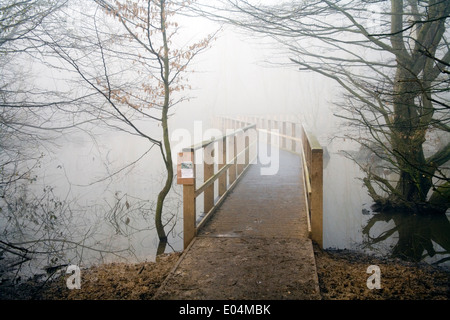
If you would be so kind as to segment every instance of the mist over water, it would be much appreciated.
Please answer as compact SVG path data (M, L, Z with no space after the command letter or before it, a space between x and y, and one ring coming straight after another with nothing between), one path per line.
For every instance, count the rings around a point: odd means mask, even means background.
M191 99L175 106L171 111L170 130L185 129L192 133L192 138L197 137L194 133L194 123L201 121L204 131L214 126L214 116L255 115L266 116L297 121L307 125L326 149L328 157L325 161L324 176L324 248L360 249L364 238L362 230L373 214L363 214L363 209L370 207L371 201L360 180L361 174L356 164L344 157L340 150L356 150L356 146L333 139L341 129L339 119L332 115L336 107L334 103L339 97L339 90L334 82L316 74L299 72L293 65L269 65L264 63L277 52L277 44L249 38L228 29L221 33L212 48L199 55L192 66L195 72L189 75L192 90L186 93ZM114 254L86 249L69 253L70 263L83 264L121 260L133 261L154 260L159 242L154 227L153 212L157 194L162 186L164 168L157 148L152 149L146 140L120 131L102 129L93 139L87 132L79 131L58 138L57 145L43 151L42 166L36 171L37 181L29 187L30 192L39 193L45 185L53 187L55 196L70 203L71 219L68 224L74 227L74 239L81 243L86 232L89 236L83 243L87 246L121 251ZM175 185L166 202L164 217L169 234L166 252L182 250L182 216L181 187ZM393 223L389 221L373 230L380 233ZM390 247L396 241L395 235L385 247ZM290 63L287 54L285 63Z

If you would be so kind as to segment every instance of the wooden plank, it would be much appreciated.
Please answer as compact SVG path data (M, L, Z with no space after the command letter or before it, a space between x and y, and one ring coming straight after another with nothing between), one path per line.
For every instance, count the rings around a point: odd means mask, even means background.
M247 167L250 163L250 137L248 136L246 136L244 137L245 141L245 166Z
M263 129L258 129L258 131L267 133L268 135L271 134L275 135L279 137L283 137L291 140L301 142L302 140L300 138L294 137L287 135L275 132L276 131L271 131Z
M195 196L197 197L202 193L218 179L223 175L225 174L226 170L231 168L232 166L236 166L235 164L238 158L246 154L246 150L243 150L236 156L232 159L225 165L216 173L201 185L195 192Z
M238 177L243 171L245 166L245 136L244 132L239 132L236 136L236 149L238 153L237 158L237 173Z
M204 182L208 181L214 174L214 144L209 144L204 150ZM214 205L214 183L211 183L204 191L204 211L205 213L209 212Z
M311 188L311 220L312 240L316 242L323 249L323 152L319 152L321 151L317 149L312 153Z
M291 139L291 150L292 152L296 152L297 147L296 144L297 139L296 130L296 125L297 124L293 123L291 125L291 135L293 139Z
M203 227L208 221L214 213L223 203L227 197L228 195L235 187L244 176L244 174L248 169L250 167L246 167L248 168L245 168L243 173L239 176L236 179L233 183L229 185L227 190L226 191L217 201L213 208L207 213L205 215L202 220L198 223L197 227L197 231L203 228ZM225 167L227 167L231 164L229 164Z
M298 300L307 299L320 299L320 293L312 243L308 236L305 219L304 200L297 195L303 195L301 180L298 176L301 171L299 157L289 152L281 152L280 157L281 165L278 175L261 177L258 165L251 167L236 186L234 192L230 193L220 208L212 216L198 233L198 237L193 241L155 295L155 299L165 300L170 299L190 299L194 300L229 299L241 300L249 297L265 300L285 298ZM301 272L292 278L292 269ZM276 273L271 265L275 266L282 265ZM259 280L261 285L255 285ZM266 188L267 184L273 187Z
M209 140L206 140L188 147L182 149L183 152L190 152L205 148L209 145L221 140L224 138L226 138L234 136L239 132L244 132L251 129L256 128L256 124L251 124L242 128L236 129L232 132L221 136L215 137Z
M230 168L233 164L234 163L229 163L224 166L216 173L206 181L205 180L204 184L197 189L196 189L195 193L195 197L197 197L200 195L218 179L223 175L227 174L226 173L226 170Z
M232 164L229 169L229 183L232 184L236 179L236 138L236 136L229 137L228 142L229 140L229 149L228 147L229 155L229 160Z
M218 169L219 171L225 166L227 161L226 160L227 149L226 138L221 138L223 139L219 141L219 160ZM219 178L219 182L218 191L219 197L225 194L227 187L227 173L225 172L225 173L220 175Z
M195 188L195 184L191 185L184 185L183 188L183 238L184 248L186 249L189 245L196 235L196 211Z

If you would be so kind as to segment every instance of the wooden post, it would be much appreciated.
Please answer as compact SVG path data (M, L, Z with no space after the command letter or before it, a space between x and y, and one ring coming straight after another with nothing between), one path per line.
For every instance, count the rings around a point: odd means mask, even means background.
M282 135L286 135L287 131L286 133L286 122L284 121L282 122L281 133ZM282 139L282 144L281 148L284 149L286 149L286 137L283 136Z
M293 123L291 125L291 136L295 138L297 137L296 132L296 125L297 124ZM291 151L295 153L296 151L296 142L295 140L291 140Z
M311 226L312 240L318 244L320 248L323 248L323 148L317 149L313 148L311 156L311 192Z
M178 157L177 172L177 183L183 185L183 236L184 248L185 250L196 235L196 203L195 190L196 186L195 181L195 161L194 156L195 154L193 150L179 153ZM182 170L186 170L189 174L189 169L185 169L187 165L192 164L192 175L184 176L185 172Z
M276 141L275 144L278 148L280 145L280 138L279 136L275 134L274 137ZM278 122L277 120L273 120L273 130L279 130ZM272 137L271 138L272 140Z
M233 163L230 167L229 170L229 181L230 185L233 184L236 179L236 160L234 159L236 155L236 140L235 136L230 136L229 139L229 149L228 147L229 155L229 161Z
M227 155L226 157L227 151L226 143L226 139L225 137L220 141L219 142L219 159L218 170L219 170L224 167L227 163ZM220 197L225 194L225 193L227 189L227 174L225 171L219 178L219 184L218 189L219 197Z
M237 160L237 174L239 177L243 171L245 167L245 155L242 153L245 149L245 141L244 143L245 138L245 134L242 130L242 132L239 132L236 136L237 144L236 146L237 154L241 154L240 155Z
M234 163L233 170L235 179L233 180L236 180L238 176L238 137L236 133L233 137L234 142L233 146L234 150Z
M204 148L204 183L214 175L214 142ZM204 190L204 214L208 213L214 206L214 183Z
M247 133L245 136L244 134L245 144L245 166L247 167L250 163L250 137Z
M184 249L186 249L189 245L196 235L196 215L195 210L196 212L195 193L195 185L184 185L183 190L183 237Z

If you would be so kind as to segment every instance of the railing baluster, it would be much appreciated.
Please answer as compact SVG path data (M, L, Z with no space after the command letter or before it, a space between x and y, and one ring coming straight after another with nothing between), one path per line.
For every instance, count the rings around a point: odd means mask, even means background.
M245 167L245 154L243 154L243 153L245 149L245 133L243 132L238 132L236 136L237 142L237 144L236 149L238 153L237 163L237 175L239 176L243 171Z
M235 160L236 154L236 139L234 135L229 137L229 146L228 151L229 149L229 161L233 163L230 167L229 172L229 180L230 185L233 184L236 179L236 158Z
M214 174L214 143L210 143L207 147L204 148L204 182L208 181ZM214 182L204 192L204 214L208 213L214 206Z
M250 163L250 136L246 135L244 136L245 142L245 167L247 167Z
M227 151L226 136L219 141L219 159L218 170L222 169L226 164L227 155ZM220 197L224 195L226 191L227 187L227 173L223 173L219 178L219 188L218 192Z
M308 135L303 126L297 127L296 123L252 117L245 121L227 118L222 120L225 129L233 128L235 132L211 141L207 141L186 149L182 152L183 159L193 159L195 174L195 150L203 149L205 162L203 166L204 174L204 184L196 190L195 179L179 179L178 183L183 185L184 237L184 243L185 249L196 235L197 229L201 227L207 219L206 215L196 227L196 197L204 193L204 213L209 217L224 200L227 193L236 183L250 163L250 148L253 144L251 137L246 131L258 127L258 131L267 132L269 144L273 135L283 138L279 143L283 149L287 149L287 140L291 141L291 151L297 154L297 147L300 146L300 153L304 159L305 171L306 194L308 207L308 222L311 227L311 239L323 248L323 149L314 137ZM216 141L219 147L218 152L219 162L217 166L218 173L215 173L214 154L214 148ZM219 199L215 205L214 193L214 185L216 180L218 180L218 191ZM247 126L247 121L254 121L252 126ZM237 125L246 125L238 131ZM272 129L278 129L280 132L271 132ZM290 134L288 134L288 122L290 126ZM300 133L296 133L299 127Z
M193 179L186 179L190 182L184 183L183 188L183 237L184 247L185 249L196 235L196 202L195 191L196 187L195 178ZM185 159L191 160L193 165L193 171L195 174L195 151L185 152L184 155Z
M296 124L293 122L291 125L291 133L292 137L297 138L296 129ZM293 139L291 141L291 148L292 152L296 153L296 141L297 140Z

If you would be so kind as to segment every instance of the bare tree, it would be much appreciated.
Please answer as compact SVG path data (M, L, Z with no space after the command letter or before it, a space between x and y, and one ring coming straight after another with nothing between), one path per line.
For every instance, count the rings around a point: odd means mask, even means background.
M93 9L81 13L83 17L83 24L79 29L80 33L48 34L46 41L63 63L65 67L73 70L93 94L89 99L91 107L89 114L114 129L125 131L148 141L149 149L158 148L163 161L166 177L162 188L157 197L155 213L155 223L159 238L163 243L168 240L164 229L163 214L164 202L172 187L174 175L169 133L170 109L187 98L180 93L189 88L186 76L188 66L194 57L203 50L208 47L213 35L208 36L195 42L186 44L179 38L180 28L177 18L190 3L185 1L148 0L139 2L94 0L86 2L88 8ZM94 2L98 7L93 6Z
M37 60L37 52L46 44L39 39L44 33L43 26L51 19L55 13L64 8L66 1L61 0L33 1L6 0L0 4L0 196L0 275L3 281L3 274L10 276L13 271L19 278L25 262L29 262L32 267L24 273L31 276L41 266L61 265L65 253L78 248L87 248L86 241L92 234L88 232L79 235L73 228L73 210L70 202L55 195L51 186L44 186L37 194L29 189L37 179L36 169L41 165L42 159L41 148L48 143L58 134L78 124L68 121L66 125L61 125L58 113L77 100L62 100L57 92L40 87L34 80L30 67Z
M448 19L450 12L450 2L438 0L422 1L404 1L400 0L382 1L287 1L271 5L256 4L246 0L239 1L224 0L197 7L197 11L215 19L234 24L260 35L273 37L289 50L289 60L303 71L312 71L333 79L344 89L345 96L336 115L347 120L348 128L354 128L344 137L356 141L371 154L370 161L363 161L354 157L366 175L364 183L373 199L380 209L401 208L415 211L434 211L445 212L450 202L450 185L448 175L448 163L450 159L449 120L449 76L450 56Z
M74 129L89 130L88 124L95 124L112 118L116 115L104 113L100 120L97 113L93 114L89 108L95 95L91 92L80 92L79 86L68 87L64 90L57 86L49 86L42 77L33 70L34 64L39 67L38 72L48 72L53 65L52 56L48 56L48 34L66 34L70 29L70 21L67 22L68 0L46 0L32 1L7 0L0 3L0 10L0 174L0 276L6 273L9 278L11 270L19 275L19 270L25 269L25 262L29 262L30 268L26 273L33 275L42 265L55 267L63 265L70 261L79 263L87 251L93 251L99 254L128 255L130 251L127 247L116 248L97 236L98 219L106 218L104 212L97 208L79 208L76 199L55 194L54 186L44 185L38 189L36 182L42 172L40 167L43 163L44 152L56 146L55 138L68 135ZM90 225L79 224L83 211L89 211ZM132 207L128 211L145 211L144 207ZM57 71L68 74L59 64ZM74 44L66 42L63 48L68 48Z

